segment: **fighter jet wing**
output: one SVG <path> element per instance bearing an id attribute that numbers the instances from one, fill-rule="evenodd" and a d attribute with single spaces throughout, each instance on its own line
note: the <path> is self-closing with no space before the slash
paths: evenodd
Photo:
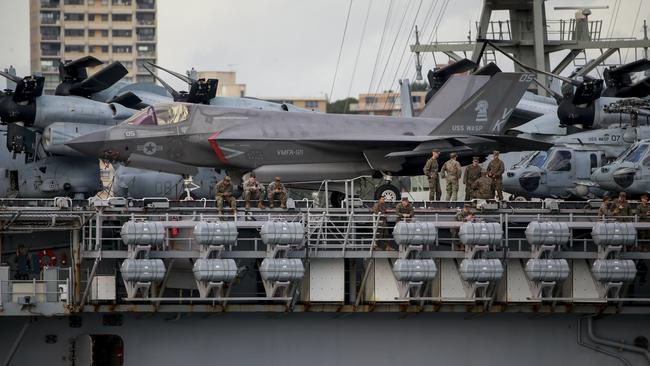
<path id="1" fill-rule="evenodd" d="M 514 136 L 502 135 L 476 135 L 472 136 L 464 135 L 456 136 L 433 136 L 427 141 L 420 144 L 412 150 L 392 152 L 386 155 L 386 158 L 405 158 L 422 156 L 430 154 L 432 149 L 437 149 L 444 153 L 455 152 L 461 155 L 470 154 L 475 154 L 479 151 L 488 151 L 496 149 L 502 151 L 521 151 L 546 150 L 553 146 L 553 144 L 541 141 L 532 140 L 519 138 Z"/>

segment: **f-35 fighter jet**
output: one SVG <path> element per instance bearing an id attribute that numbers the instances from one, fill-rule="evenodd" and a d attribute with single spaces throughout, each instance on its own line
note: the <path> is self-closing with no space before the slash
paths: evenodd
<path id="1" fill-rule="evenodd" d="M 550 144 L 501 135 L 503 126 L 532 80 L 532 76 L 524 73 L 498 73 L 445 119 L 299 113 L 291 113 L 176 103 L 169 103 L 152 106 L 133 116 L 121 124 L 108 129 L 83 136 L 69 142 L 68 146 L 85 154 L 124 163 L 128 166 L 158 170 L 179 174 L 194 175 L 197 167 L 211 167 L 227 169 L 233 177 L 252 170 L 260 181 L 269 181 L 274 176 L 281 176 L 285 182 L 294 183 L 353 178 L 364 175 L 421 175 L 423 162 L 434 148 L 444 153 L 455 152 L 467 157 L 478 154 L 486 154 L 495 149 L 507 151 L 546 149 Z"/>

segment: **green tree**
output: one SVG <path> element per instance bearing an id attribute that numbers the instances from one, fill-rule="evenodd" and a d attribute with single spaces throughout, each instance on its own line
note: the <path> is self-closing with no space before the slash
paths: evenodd
<path id="1" fill-rule="evenodd" d="M 347 98 L 332 102 L 327 104 L 327 113 L 346 114 L 350 114 L 350 105 L 358 103 L 358 100 L 355 98 Z"/>

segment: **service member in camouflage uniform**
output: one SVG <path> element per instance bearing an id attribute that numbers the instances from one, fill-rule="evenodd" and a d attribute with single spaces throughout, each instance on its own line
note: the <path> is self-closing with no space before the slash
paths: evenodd
<path id="1" fill-rule="evenodd" d="M 487 170 L 488 176 L 491 180 L 492 184 L 492 198 L 494 197 L 494 193 L 496 190 L 496 195 L 499 201 L 503 201 L 502 184 L 502 175 L 505 171 L 505 167 L 503 162 L 499 158 L 499 151 L 493 151 L 493 159 L 488 165 Z"/>
<path id="2" fill-rule="evenodd" d="M 261 209 L 264 208 L 263 201 L 264 197 L 263 192 L 263 186 L 256 180 L 255 175 L 251 174 L 248 179 L 243 186 L 243 197 L 245 201 L 245 208 L 248 209 L 251 207 L 251 200 L 257 200 L 257 207 Z"/>
<path id="3" fill-rule="evenodd" d="M 398 203 L 395 210 L 396 212 L 396 221 L 398 222 L 403 219 L 408 221 L 408 220 L 413 218 L 415 211 L 413 205 L 409 201 L 408 197 L 404 196 L 399 204 Z"/>
<path id="4" fill-rule="evenodd" d="M 478 199 L 494 199 L 494 194 L 492 188 L 492 180 L 487 176 L 487 172 L 483 171 L 480 178 L 473 183 L 471 188 L 472 192 L 472 197 Z"/>
<path id="5" fill-rule="evenodd" d="M 603 196 L 603 201 L 600 207 L 598 212 L 598 216 L 601 218 L 609 218 L 613 215 L 614 206 L 611 201 L 611 198 L 607 195 Z"/>
<path id="6" fill-rule="evenodd" d="M 269 205 L 270 208 L 274 208 L 274 202 L 277 198 L 279 200 L 282 208 L 286 208 L 287 196 L 287 190 L 285 186 L 281 182 L 281 178 L 276 176 L 274 182 L 269 184 L 267 190 Z"/>
<path id="7" fill-rule="evenodd" d="M 648 202 L 648 195 L 641 195 L 641 201 L 637 206 L 636 213 L 638 217 L 638 222 L 650 222 L 650 205 Z M 648 230 L 639 230 L 639 239 L 646 240 L 650 238 L 650 234 Z M 649 243 L 643 243 L 639 245 L 640 251 L 648 251 Z"/>
<path id="8" fill-rule="evenodd" d="M 429 201 L 440 200 L 441 198 L 441 191 L 439 179 L 438 174 L 439 169 L 437 160 L 439 156 L 439 152 L 433 149 L 431 158 L 427 161 L 424 167 L 423 172 L 427 178 L 429 182 Z"/>
<path id="9" fill-rule="evenodd" d="M 480 178 L 481 176 L 482 167 L 479 164 L 479 157 L 473 157 L 472 164 L 466 167 L 463 178 L 463 182 L 465 185 L 465 200 L 468 201 L 474 198 L 472 195 L 472 190 L 471 188 L 474 182 Z"/>
<path id="10" fill-rule="evenodd" d="M 233 193 L 233 186 L 231 182 L 231 178 L 229 176 L 225 176 L 222 181 L 218 182 L 215 188 L 215 199 L 219 214 L 223 214 L 223 209 L 224 201 L 228 204 L 235 214 L 237 209 L 236 199 Z"/>
<path id="11" fill-rule="evenodd" d="M 614 203 L 615 209 L 615 213 L 614 215 L 617 219 L 617 221 L 629 221 L 631 215 L 631 209 L 629 204 L 626 198 L 626 192 L 620 192 L 619 197 Z"/>
<path id="12" fill-rule="evenodd" d="M 441 172 L 442 178 L 446 179 L 446 186 L 447 200 L 452 201 L 457 201 L 458 197 L 459 181 L 461 177 L 462 173 L 462 168 L 460 164 L 457 160 L 457 153 L 451 153 L 450 158 L 443 166 Z"/>
<path id="13" fill-rule="evenodd" d="M 474 215 L 471 210 L 472 207 L 471 204 L 465 204 L 462 210 L 458 211 L 458 212 L 455 216 L 455 220 L 459 222 L 470 222 L 474 220 Z M 454 240 L 453 245 L 454 243 L 454 250 L 458 249 L 459 250 L 464 250 L 464 246 L 457 240 Z M 451 228 L 450 231 L 453 238 L 458 238 L 459 230 L 458 228 Z"/>
<path id="14" fill-rule="evenodd" d="M 377 203 L 373 206 L 372 210 L 373 214 L 378 216 L 377 221 L 377 233 L 376 242 L 383 241 L 385 246 L 385 250 L 393 250 L 390 246 L 389 240 L 386 240 L 388 237 L 387 210 L 385 206 L 385 197 L 381 196 Z"/>

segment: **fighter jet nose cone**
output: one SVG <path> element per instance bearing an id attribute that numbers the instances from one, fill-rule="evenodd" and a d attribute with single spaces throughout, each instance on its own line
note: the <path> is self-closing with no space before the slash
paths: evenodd
<path id="1" fill-rule="evenodd" d="M 85 155 L 101 158 L 108 158 L 108 157 L 104 148 L 107 135 L 105 131 L 97 131 L 78 137 L 67 142 L 66 143 L 67 146 Z"/>

